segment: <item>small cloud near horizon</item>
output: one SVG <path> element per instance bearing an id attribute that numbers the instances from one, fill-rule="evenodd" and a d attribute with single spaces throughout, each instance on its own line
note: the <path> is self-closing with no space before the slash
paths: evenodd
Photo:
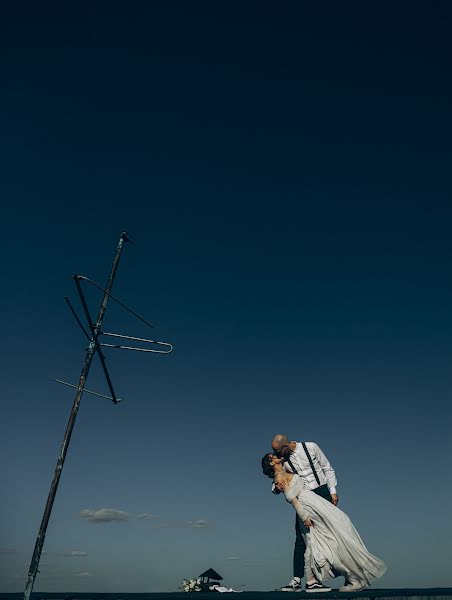
<path id="1" fill-rule="evenodd" d="M 86 571 L 82 572 L 76 573 L 76 576 L 81 577 L 92 577 L 92 574 L 89 572 Z"/>
<path id="2" fill-rule="evenodd" d="M 230 557 L 226 557 L 226 560 L 230 561 L 234 561 L 241 560 L 241 557 L 239 556 L 228 556 Z"/>
<path id="3" fill-rule="evenodd" d="M 152 527 L 159 529 L 166 528 L 173 529 L 196 528 L 207 528 L 212 527 L 212 524 L 204 520 L 200 520 L 190 521 L 186 521 L 182 522 L 180 521 L 169 522 L 165 521 L 163 522 L 159 522 Z"/>
<path id="4" fill-rule="evenodd" d="M 17 550 L 15 548 L 11 547 L 0 547 L 0 555 L 5 555 L 16 554 L 17 552 Z"/>
<path id="5" fill-rule="evenodd" d="M 79 514 L 80 517 L 92 523 L 124 522 L 130 519 L 135 518 L 140 521 L 147 521 L 160 519 L 160 516 L 145 512 L 136 515 L 125 511 L 113 508 L 101 508 L 96 510 L 90 509 L 84 509 Z M 160 528 L 177 528 L 184 527 L 200 529 L 201 528 L 208 528 L 213 525 L 206 520 L 200 519 L 181 522 L 173 522 L 175 523 L 164 522 L 156 523 L 153 527 Z M 64 556 L 83 556 L 86 554 L 76 554 L 68 553 Z"/>
<path id="6" fill-rule="evenodd" d="M 212 526 L 206 521 L 204 520 L 197 520 L 195 521 L 188 521 L 188 526 L 192 528 L 204 528 Z"/>
<path id="7" fill-rule="evenodd" d="M 63 556 L 66 557 L 84 557 L 88 556 L 88 553 L 83 551 L 80 551 L 75 550 L 71 551 L 63 553 Z"/>
<path id="8" fill-rule="evenodd" d="M 95 523 L 117 522 L 121 522 L 128 521 L 131 516 L 131 514 L 121 510 L 112 508 L 102 508 L 97 510 L 87 509 L 82 510 L 78 515 L 90 522 Z"/>

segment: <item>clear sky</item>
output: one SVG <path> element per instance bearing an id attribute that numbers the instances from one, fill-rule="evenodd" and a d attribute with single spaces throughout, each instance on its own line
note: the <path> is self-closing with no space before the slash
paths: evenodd
<path id="1" fill-rule="evenodd" d="M 76 271 L 104 284 L 121 230 L 127 230 L 137 245 L 126 247 L 113 292 L 158 326 L 152 332 L 111 304 L 104 324 L 111 330 L 172 341 L 175 350 L 168 356 L 109 351 L 108 362 L 122 405 L 89 396 L 83 398 L 51 518 L 35 589 L 51 591 L 168 591 L 212 566 L 235 589 L 274 589 L 290 580 L 294 530 L 294 509 L 270 493 L 270 482 L 260 473 L 260 460 L 276 432 L 319 443 L 337 470 L 341 506 L 351 516 L 371 551 L 387 561 L 388 571 L 380 587 L 449 586 L 452 526 L 450 512 L 451 212 L 451 6 L 449 2 L 318 2 L 312 3 L 109 3 L 34 5 L 6 3 L 1 7 L 1 72 L 2 324 L 1 527 L 0 555 L 1 591 L 22 591 L 73 397 L 72 391 L 50 381 L 55 377 L 77 383 L 86 343 L 63 301 L 66 294 L 77 301 L 71 275 Z M 87 387 L 107 392 L 96 361 Z M 98 294 L 89 292 L 91 306 L 96 307 Z"/>

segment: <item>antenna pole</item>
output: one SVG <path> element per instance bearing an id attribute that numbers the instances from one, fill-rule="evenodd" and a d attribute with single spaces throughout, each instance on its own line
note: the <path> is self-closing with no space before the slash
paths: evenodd
<path id="1" fill-rule="evenodd" d="M 49 492 L 28 573 L 28 579 L 22 600 L 29 600 L 32 592 L 39 565 L 42 550 L 49 520 L 68 448 L 85 385 L 93 358 L 98 346 L 97 337 L 100 332 L 103 319 L 105 313 L 125 241 L 130 241 L 126 233 L 122 231 L 107 284 L 97 318 L 92 330 L 90 342 L 86 352 L 75 397 L 70 414 Z M 78 283 L 78 276 L 74 274 L 74 278 Z"/>

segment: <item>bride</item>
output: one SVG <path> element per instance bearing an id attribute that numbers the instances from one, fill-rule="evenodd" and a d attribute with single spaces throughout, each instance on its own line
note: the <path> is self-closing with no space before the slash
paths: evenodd
<path id="1" fill-rule="evenodd" d="M 302 531 L 306 541 L 305 570 L 308 584 L 316 580 L 323 581 L 329 577 L 343 575 L 346 579 L 346 585 L 339 591 L 359 591 L 370 585 L 372 581 L 382 576 L 386 570 L 386 566 L 381 560 L 369 553 L 348 516 L 333 504 L 309 490 L 304 488 L 300 476 L 284 471 L 281 460 L 271 453 L 265 455 L 262 460 L 263 473 L 274 480 L 278 488 L 283 489 L 287 500 L 293 505 L 302 523 Z"/>

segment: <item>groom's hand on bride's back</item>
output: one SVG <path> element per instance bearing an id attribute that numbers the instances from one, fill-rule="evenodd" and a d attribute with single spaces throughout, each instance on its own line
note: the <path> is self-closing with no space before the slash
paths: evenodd
<path id="1" fill-rule="evenodd" d="M 331 494 L 332 502 L 335 507 L 338 504 L 339 498 L 337 494 Z"/>

